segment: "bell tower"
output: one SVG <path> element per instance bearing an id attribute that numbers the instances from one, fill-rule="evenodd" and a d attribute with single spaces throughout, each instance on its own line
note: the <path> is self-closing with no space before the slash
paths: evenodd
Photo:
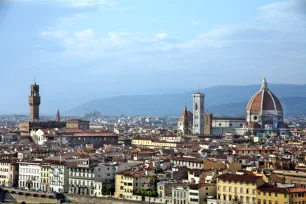
<path id="1" fill-rule="evenodd" d="M 37 85 L 35 81 L 34 79 L 34 84 L 31 85 L 31 95 L 29 96 L 30 114 L 30 122 L 33 122 L 39 120 L 39 112 L 40 100 L 39 89 L 39 85 Z"/>
<path id="2" fill-rule="evenodd" d="M 193 134 L 204 135 L 204 127 L 205 123 L 204 118 L 204 99 L 205 95 L 202 93 L 198 92 L 194 94 L 193 95 Z"/>

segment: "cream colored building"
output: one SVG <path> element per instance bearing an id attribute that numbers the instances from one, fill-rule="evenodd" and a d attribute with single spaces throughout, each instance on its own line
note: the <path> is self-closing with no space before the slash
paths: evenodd
<path id="1" fill-rule="evenodd" d="M 218 203 L 234 203 L 236 202 L 250 204 L 256 204 L 257 200 L 257 196 L 256 198 L 257 193 L 256 191 L 258 187 L 263 186 L 265 183 L 263 179 L 261 177 L 252 175 L 248 175 L 228 174 L 224 174 L 218 177 L 217 178 L 217 195 Z"/>
<path id="2" fill-rule="evenodd" d="M 0 185 L 7 186 L 12 186 L 17 184 L 18 176 L 17 165 L 14 161 L 7 159 L 1 159 L 0 162 Z"/>
<path id="3" fill-rule="evenodd" d="M 136 174 L 132 172 L 124 172 L 116 174 L 115 178 L 115 196 L 116 198 L 133 200 L 133 195 L 136 190 L 144 190 L 151 189 L 152 187 L 151 183 L 152 177 L 144 174 Z"/>
<path id="4" fill-rule="evenodd" d="M 203 160 L 197 158 L 187 157 L 171 157 L 171 163 L 178 166 L 186 166 L 187 168 L 194 169 L 203 169 L 204 167 L 204 165 Z"/>
<path id="5" fill-rule="evenodd" d="M 268 203 L 275 204 L 305 204 L 306 202 L 306 188 L 289 187 L 285 186 L 282 187 L 274 186 L 267 184 L 257 189 L 257 203 L 260 204 L 265 204 L 263 203 L 270 204 Z"/>
<path id="6" fill-rule="evenodd" d="M 50 165 L 48 164 L 42 164 L 41 167 L 41 176 L 40 181 L 41 179 L 40 183 L 41 187 L 40 189 L 43 191 L 49 192 L 50 190 Z"/>
<path id="7" fill-rule="evenodd" d="M 132 141 L 132 145 L 137 146 L 155 147 L 161 147 L 170 148 L 174 148 L 179 146 L 179 144 L 175 142 L 159 141 L 154 141 L 150 139 L 133 139 Z"/>

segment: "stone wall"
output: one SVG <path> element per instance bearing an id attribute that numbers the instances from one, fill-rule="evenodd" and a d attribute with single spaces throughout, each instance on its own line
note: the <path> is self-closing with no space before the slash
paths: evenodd
<path id="1" fill-rule="evenodd" d="M 56 204 L 57 202 L 57 200 L 55 199 L 45 198 L 29 196 L 23 195 L 13 194 L 6 192 L 4 196 L 4 202 L 11 203 L 19 203 L 26 202 L 26 204 L 39 204 L 43 203 L 54 204 L 52 203 Z"/>

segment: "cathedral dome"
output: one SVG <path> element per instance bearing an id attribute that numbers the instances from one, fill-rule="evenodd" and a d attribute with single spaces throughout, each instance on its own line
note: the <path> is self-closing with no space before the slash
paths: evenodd
<path id="1" fill-rule="evenodd" d="M 193 113 L 192 113 L 189 111 L 187 111 L 188 115 L 188 121 L 193 121 Z M 184 113 L 183 111 L 179 118 L 179 121 L 183 122 L 184 118 Z"/>
<path id="2" fill-rule="evenodd" d="M 278 98 L 268 89 L 266 79 L 264 78 L 261 89 L 253 95 L 248 104 L 246 110 L 248 112 L 269 111 L 283 111 L 283 109 L 281 104 Z"/>

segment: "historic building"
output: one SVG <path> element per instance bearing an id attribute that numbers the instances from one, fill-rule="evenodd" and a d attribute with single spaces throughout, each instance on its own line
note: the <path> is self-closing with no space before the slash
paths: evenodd
<path id="1" fill-rule="evenodd" d="M 82 120 L 76 119 L 72 119 L 74 120 L 67 120 L 66 123 L 66 128 L 75 128 L 83 130 L 89 130 L 89 121 Z"/>
<path id="2" fill-rule="evenodd" d="M 187 107 L 185 106 L 184 110 L 180 116 L 179 118 L 178 125 L 178 131 L 184 135 L 184 131 L 188 130 L 190 134 L 191 133 L 193 132 L 193 113 L 187 110 Z"/>
<path id="3" fill-rule="evenodd" d="M 46 192 L 50 191 L 50 164 L 44 163 L 42 163 L 41 168 L 40 185 L 41 187 L 39 188 L 43 191 L 47 191 Z"/>
<path id="4" fill-rule="evenodd" d="M 82 195 L 94 195 L 95 185 L 95 180 L 100 180 L 96 178 L 102 178 L 102 174 L 99 170 L 98 164 L 98 160 L 95 158 L 79 158 L 77 164 L 69 166 L 69 194 Z"/>
<path id="5" fill-rule="evenodd" d="M 16 163 L 17 162 L 11 159 L 7 159 L 1 158 L 0 163 L 0 185 L 7 186 L 17 186 L 18 176 L 18 168 Z"/>
<path id="6" fill-rule="evenodd" d="M 103 145 L 118 145 L 118 139 L 119 135 L 112 133 L 103 133 L 89 132 L 86 132 L 82 133 L 77 133 L 66 135 L 62 134 L 64 135 L 57 136 L 57 139 L 64 144 L 68 144 L 67 145 L 72 147 L 77 146 L 84 146 L 88 144 L 92 144 L 94 149 L 95 148 L 100 148 L 105 146 Z"/>
<path id="7" fill-rule="evenodd" d="M 39 89 L 39 85 L 35 84 L 37 83 L 35 81 L 34 84 L 31 85 L 31 93 L 29 97 L 30 113 L 30 120 L 31 122 L 40 120 L 39 119 L 39 112 L 40 100 Z"/>
<path id="8" fill-rule="evenodd" d="M 252 175 L 248 175 L 228 174 L 224 174 L 217 177 L 217 199 L 222 203 L 228 203 L 237 202 L 242 203 L 255 204 L 256 202 L 256 192 L 257 188 L 263 186 L 265 183 L 263 179 L 261 177 Z"/>
<path id="9" fill-rule="evenodd" d="M 200 92 L 193 94 L 193 134 L 203 135 L 204 133 L 204 99 L 205 95 L 202 93 L 198 93 Z"/>
<path id="10" fill-rule="evenodd" d="M 204 94 L 200 93 L 193 94 L 193 114 L 188 112 L 188 121 L 188 125 L 193 124 L 193 128 L 192 135 L 222 135 L 226 133 L 231 133 L 239 135 L 249 134 L 247 135 L 268 134 L 273 133 L 279 135 L 287 134 L 289 131 L 288 125 L 283 122 L 283 108 L 278 98 L 269 90 L 266 78 L 264 78 L 260 89 L 252 96 L 247 105 L 246 110 L 246 117 L 215 117 L 210 113 L 204 113 Z M 178 128 L 182 133 L 186 127 L 186 120 L 184 120 L 185 111 L 179 118 Z M 192 122 L 190 119 L 192 116 Z"/>
<path id="11" fill-rule="evenodd" d="M 59 109 L 57 111 L 55 120 L 49 121 L 41 121 L 39 115 L 39 107 L 41 103 L 41 97 L 39 93 L 39 85 L 34 82 L 35 83 L 31 85 L 29 100 L 30 110 L 30 116 L 29 121 L 19 123 L 19 129 L 22 136 L 29 136 L 31 131 L 36 131 L 40 129 L 66 128 L 76 128 L 84 130 L 89 130 L 89 121 L 75 119 L 66 121 L 61 121 Z M 37 141 L 31 136 L 35 143 Z"/>
<path id="12" fill-rule="evenodd" d="M 19 184 L 18 186 L 26 189 L 30 189 L 39 190 L 41 187 L 41 162 L 39 161 L 29 161 L 27 162 L 18 162 L 19 166 Z"/>
<path id="13" fill-rule="evenodd" d="M 250 99 L 246 109 L 246 117 L 247 131 L 254 134 L 258 132 L 266 132 L 285 133 L 289 131 L 288 125 L 283 122 L 283 109 L 281 104 L 278 98 L 269 90 L 266 78 L 264 78 L 260 90 L 255 93 Z"/>
<path id="14" fill-rule="evenodd" d="M 69 171 L 68 166 L 66 166 L 64 162 L 56 161 L 58 162 L 53 161 L 50 166 L 50 178 L 49 176 L 50 182 L 50 189 L 52 192 L 56 192 L 67 193 L 69 189 Z"/>

